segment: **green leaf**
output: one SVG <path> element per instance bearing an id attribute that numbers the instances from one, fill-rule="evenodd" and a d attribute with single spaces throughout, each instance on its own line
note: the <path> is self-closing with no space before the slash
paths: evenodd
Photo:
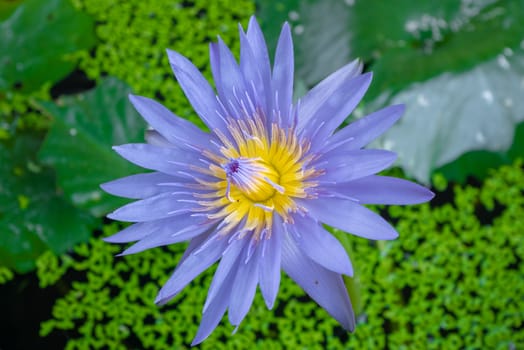
<path id="1" fill-rule="evenodd" d="M 490 175 L 490 170 L 498 168 L 503 165 L 510 165 L 519 158 L 524 159 L 524 121 L 518 124 L 513 137 L 513 143 L 507 152 L 472 151 L 464 154 L 454 161 L 443 166 L 435 171 L 435 173 L 441 173 L 447 179 L 457 182 L 463 183 L 467 180 L 468 176 L 474 176 L 481 181 Z"/>
<path id="2" fill-rule="evenodd" d="M 292 27 L 294 39 L 296 75 L 297 82 L 310 86 L 319 81 L 330 73 L 351 60 L 349 45 L 351 34 L 348 30 L 349 6 L 343 1 L 332 0 L 314 1 L 270 1 L 258 0 L 257 4 L 259 9 L 258 14 L 267 42 L 270 52 L 274 53 L 283 22 L 288 20 Z"/>
<path id="3" fill-rule="evenodd" d="M 385 91 L 392 94 L 414 82 L 426 80 L 445 72 L 460 72 L 470 69 L 478 63 L 493 58 L 505 48 L 515 48 L 524 38 L 524 2 L 520 0 L 483 0 L 463 1 L 449 0 L 439 1 L 423 0 L 419 1 L 403 0 L 391 2 L 380 0 L 313 0 L 284 2 L 258 0 L 259 16 L 270 47 L 275 46 L 282 21 L 289 20 L 293 28 L 297 68 L 297 79 L 311 86 L 340 66 L 356 58 L 361 58 L 374 73 L 374 81 L 365 98 L 369 102 Z"/>
<path id="4" fill-rule="evenodd" d="M 394 6 L 387 2 L 373 0 L 369 2 L 357 1 L 350 17 L 351 30 L 353 34 L 351 44 L 352 53 L 372 63 L 370 68 L 374 73 L 374 81 L 365 99 L 369 101 L 385 91 L 395 93 L 413 82 L 426 80 L 445 72 L 460 72 L 468 70 L 477 64 L 493 58 L 505 48 L 517 48 L 524 38 L 524 2 L 520 0 L 506 0 L 461 2 L 450 0 L 436 2 L 428 0 L 415 2 L 408 0 L 397 1 Z"/>
<path id="5" fill-rule="evenodd" d="M 2 21 L 9 17 L 14 11 L 18 5 L 19 6 L 21 4 L 22 0 L 0 0 L 0 21 Z"/>
<path id="6" fill-rule="evenodd" d="M 295 14 L 298 9 L 300 2 L 299 0 L 278 1 L 270 0 L 257 0 L 257 19 L 265 36 L 267 45 L 270 52 L 270 57 L 273 57 L 276 47 L 281 29 L 284 22 L 292 19 L 289 17 L 290 13 Z"/>
<path id="7" fill-rule="evenodd" d="M 52 170 L 39 164 L 34 158 L 41 142 L 40 138 L 27 134 L 22 134 L 17 136 L 11 144 L 0 143 L 0 210 L 0 264 L 16 270 L 21 273 L 27 272 L 35 267 L 35 261 L 41 253 L 49 249 L 57 254 L 61 254 L 77 243 L 85 241 L 90 237 L 90 228 L 94 227 L 95 220 L 84 212 L 75 208 L 64 199 L 55 188 L 55 178 Z"/>
<path id="8" fill-rule="evenodd" d="M 514 51 L 506 50 L 496 58 L 461 74 L 445 73 L 422 84 L 416 84 L 394 96 L 390 103 L 406 103 L 406 112 L 403 118 L 385 134 L 381 141 L 383 147 L 396 151 L 399 155 L 399 160 L 406 174 L 428 184 L 432 170 L 451 162 L 466 152 L 485 150 L 493 152 L 506 152 L 511 146 L 516 125 L 524 120 L 524 49 Z M 485 168 L 479 162 L 478 167 L 463 170 L 473 174 Z"/>
<path id="9" fill-rule="evenodd" d="M 117 155 L 111 147 L 119 144 L 143 141 L 146 124 L 136 112 L 127 98 L 130 91 L 129 87 L 115 78 L 106 78 L 94 90 L 74 96 L 61 98 L 57 104 L 50 102 L 42 102 L 40 106 L 55 119 L 38 156 L 42 162 L 53 166 L 56 170 L 59 185 L 69 199 L 78 207 L 89 210 L 94 216 L 101 216 L 126 202 L 122 199 L 105 194 L 100 188 L 99 184 L 141 171 L 138 168 Z"/>
<path id="10" fill-rule="evenodd" d="M 68 0 L 27 0 L 17 7 L 8 19 L 0 23 L 0 90 L 7 90 L 14 86 L 25 92 L 33 91 L 46 82 L 56 82 L 63 78 L 74 69 L 74 62 L 67 60 L 67 55 L 83 49 L 88 49 L 94 45 L 95 39 L 93 21 L 90 17 L 75 10 Z"/>
<path id="11" fill-rule="evenodd" d="M 296 73 L 298 78 L 303 80 L 310 87 L 327 76 L 334 71 L 357 57 L 351 57 L 349 44 L 352 34 L 348 29 L 350 7 L 343 1 L 327 0 L 329 1 L 311 1 L 301 2 L 298 13 L 298 19 L 293 28 L 295 42 L 296 58 Z"/>

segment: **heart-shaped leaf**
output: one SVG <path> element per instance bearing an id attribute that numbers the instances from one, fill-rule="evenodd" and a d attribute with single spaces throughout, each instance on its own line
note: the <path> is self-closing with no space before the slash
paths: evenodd
<path id="1" fill-rule="evenodd" d="M 61 254 L 77 243 L 85 241 L 90 237 L 91 230 L 96 222 L 91 216 L 84 212 L 75 208 L 60 195 L 55 186 L 54 172 L 36 161 L 35 155 L 41 143 L 41 138 L 34 135 L 22 134 L 15 137 L 10 144 L 0 143 L 0 211 L 0 264 L 24 273 L 34 268 L 36 258 L 46 250 L 50 249 L 57 254 Z"/>
<path id="2" fill-rule="evenodd" d="M 40 160 L 46 164 L 52 165 L 56 170 L 59 185 L 70 200 L 77 206 L 89 210 L 94 216 L 100 216 L 123 204 L 124 200 L 106 194 L 98 187 L 101 183 L 139 172 L 139 169 L 117 155 L 111 147 L 119 144 L 143 141 L 146 124 L 136 112 L 128 100 L 129 87 L 115 78 L 106 78 L 94 90 L 74 96 L 60 98 L 58 103 L 42 102 L 41 105 L 45 112 L 54 117 L 54 122 L 39 153 Z"/>
<path id="3" fill-rule="evenodd" d="M 74 62 L 66 59 L 67 55 L 83 49 L 88 49 L 94 45 L 95 39 L 93 21 L 89 16 L 75 10 L 68 0 L 28 0 L 20 4 L 12 14 L 0 24 L 0 90 L 7 90 L 14 86 L 26 92 L 35 90 L 46 82 L 55 82 L 60 80 L 74 69 Z"/>

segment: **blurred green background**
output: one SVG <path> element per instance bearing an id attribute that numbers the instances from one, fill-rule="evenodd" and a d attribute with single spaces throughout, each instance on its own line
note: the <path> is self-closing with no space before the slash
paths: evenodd
<path id="1" fill-rule="evenodd" d="M 358 109 L 348 118 L 348 122 L 393 102 L 407 104 L 405 116 L 372 147 L 391 149 L 399 154 L 398 166 L 388 172 L 430 185 L 437 195 L 430 204 L 408 207 L 374 207 L 398 228 L 401 238 L 390 242 L 373 242 L 333 231 L 350 252 L 356 271 L 355 279 L 345 279 L 358 312 L 356 333 L 348 334 L 287 278 L 283 279 L 275 308 L 268 312 L 258 294 L 250 312 L 235 336 L 227 320 L 199 347 L 208 349 L 524 349 L 524 172 L 524 0 L 365 1 L 361 0 L 219 1 L 0 0 L 0 349 L 181 349 L 188 347 L 197 329 L 212 270 L 203 274 L 176 299 L 160 309 L 153 304 L 155 293 L 172 271 L 185 248 L 182 244 L 115 259 L 120 247 L 104 243 L 100 238 L 123 228 L 103 216 L 125 202 L 100 191 L 99 183 L 142 171 L 116 156 L 111 145 L 143 141 L 146 126 L 126 99 L 129 92 L 157 99 L 180 116 L 202 126 L 172 75 L 164 49 L 169 48 L 188 56 L 211 80 L 207 49 L 218 34 L 238 54 L 238 22 L 245 27 L 250 16 L 256 13 L 272 52 L 283 22 L 290 22 L 294 36 L 297 98 L 331 72 L 355 58 L 361 58 L 367 71 L 375 72 L 372 86 Z"/>

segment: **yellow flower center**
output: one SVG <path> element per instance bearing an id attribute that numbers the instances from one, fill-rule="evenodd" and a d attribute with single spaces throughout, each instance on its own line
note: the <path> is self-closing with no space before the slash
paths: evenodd
<path id="1" fill-rule="evenodd" d="M 290 213 L 295 212 L 298 208 L 293 198 L 304 198 L 311 195 L 309 188 L 317 186 L 311 179 L 320 173 L 306 164 L 312 159 L 306 156 L 308 145 L 300 141 L 293 129 L 284 130 L 273 124 L 269 132 L 261 119 L 256 116 L 249 120 L 229 120 L 228 130 L 232 138 L 231 140 L 219 131 L 215 131 L 223 145 L 220 149 L 220 155 L 205 150 L 203 154 L 212 162 L 207 172 L 219 180 L 212 182 L 200 181 L 202 185 L 211 192 L 198 195 L 202 200 L 198 201 L 204 211 L 216 211 L 211 214 L 207 214 L 210 219 L 223 219 L 218 231 L 226 235 L 234 229 L 244 233 L 253 232 L 256 240 L 263 236 L 270 237 L 273 215 L 278 214 L 286 221 L 290 220 Z"/>

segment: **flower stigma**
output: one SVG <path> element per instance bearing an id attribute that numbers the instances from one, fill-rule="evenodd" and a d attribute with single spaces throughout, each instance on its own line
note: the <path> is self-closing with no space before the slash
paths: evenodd
<path id="1" fill-rule="evenodd" d="M 239 189 L 243 194 L 247 198 L 256 204 L 260 204 L 263 209 L 271 210 L 274 208 L 266 208 L 262 203 L 273 197 L 276 191 L 284 193 L 285 189 L 278 184 L 280 176 L 272 165 L 260 158 L 245 158 L 241 157 L 239 158 L 230 160 L 224 167 L 226 174 L 227 183 L 226 196 L 232 203 L 236 200 L 230 196 L 231 183 Z"/>

